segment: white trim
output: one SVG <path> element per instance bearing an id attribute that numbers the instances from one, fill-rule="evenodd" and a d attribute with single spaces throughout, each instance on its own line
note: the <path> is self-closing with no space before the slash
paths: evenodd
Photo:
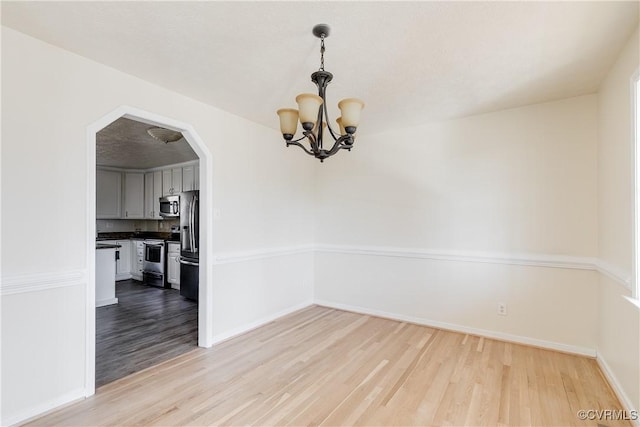
<path id="1" fill-rule="evenodd" d="M 623 295 L 622 297 L 637 308 L 640 309 L 640 300 L 639 300 L 636 298 L 631 297 Z"/>
<path id="2" fill-rule="evenodd" d="M 261 249 L 244 251 L 221 253 L 214 254 L 214 265 L 218 265 L 236 263 L 263 259 L 282 256 L 294 255 L 312 252 L 314 251 L 314 246 L 309 244 L 305 245 L 279 247 L 265 248 Z"/>
<path id="3" fill-rule="evenodd" d="M 178 163 L 162 166 L 155 167 L 143 170 L 145 171 L 143 172 L 152 172 L 175 168 L 182 168 L 182 167 L 194 165 L 195 166 L 199 165 L 199 160 L 192 160 L 188 161 Z"/>
<path id="4" fill-rule="evenodd" d="M 213 265 L 219 265 L 251 261 L 281 256 L 293 255 L 312 252 L 317 253 L 335 253 L 353 255 L 375 256 L 414 259 L 422 259 L 442 261 L 484 263 L 570 269 L 596 271 L 610 278 L 626 289 L 631 290 L 631 276 L 627 271 L 598 258 L 554 255 L 548 254 L 535 254 L 499 253 L 425 249 L 421 248 L 411 249 L 391 247 L 363 246 L 329 245 L 325 244 L 317 245 L 306 244 L 294 246 L 275 247 L 233 252 L 219 252 L 214 254 Z"/>
<path id="5" fill-rule="evenodd" d="M 305 302 L 292 306 L 280 311 L 261 318 L 250 323 L 223 333 L 215 335 L 213 338 L 214 345 L 243 334 L 255 329 L 282 317 L 315 304 L 311 301 L 305 301 Z"/>
<path id="6" fill-rule="evenodd" d="M 595 267 L 598 272 L 608 277 L 614 281 L 618 284 L 629 290 L 632 290 L 631 279 L 632 281 L 631 274 L 627 271 L 617 267 L 601 259 L 597 259 L 595 263 Z"/>
<path id="7" fill-rule="evenodd" d="M 595 270 L 595 258 L 582 257 L 542 254 L 496 253 L 492 252 L 479 252 L 448 250 L 438 250 L 418 248 L 408 248 L 365 246 L 343 246 L 320 244 L 315 247 L 316 251 L 330 253 L 342 253 L 347 254 L 421 259 L 466 262 L 532 266 L 572 269 Z"/>
<path id="8" fill-rule="evenodd" d="M 52 411 L 61 409 L 61 407 L 76 402 L 85 398 L 85 391 L 82 389 L 77 389 L 71 392 L 66 393 L 56 398 L 22 411 L 22 412 L 7 419 L 2 419 L 1 423 L 4 426 L 12 426 L 25 423 L 41 417 Z"/>
<path id="9" fill-rule="evenodd" d="M 96 302 L 96 308 L 105 306 L 110 305 L 117 304 L 118 302 L 118 298 L 111 298 L 103 300 L 97 301 Z"/>
<path id="10" fill-rule="evenodd" d="M 174 168 L 180 168 L 193 165 L 195 166 L 199 165 L 199 160 L 192 160 L 188 161 L 160 166 L 144 169 L 132 169 L 109 166 L 104 166 L 96 165 L 96 169 L 113 171 L 120 172 L 130 172 L 145 173 L 166 170 Z"/>
<path id="11" fill-rule="evenodd" d="M 69 286 L 84 285 L 86 281 L 86 274 L 85 270 L 73 270 L 69 271 L 48 273 L 41 273 L 26 275 L 3 277 L 0 289 L 0 295 L 4 296 L 9 295 L 41 291 Z"/>
<path id="12" fill-rule="evenodd" d="M 631 93 L 630 100 L 631 104 L 630 108 L 631 112 L 631 161 L 633 180 L 631 187 L 632 192 L 631 199 L 633 202 L 633 222 L 631 226 L 633 239 L 631 251 L 633 256 L 632 276 L 629 285 L 633 298 L 639 298 L 638 277 L 639 272 L 638 270 L 640 251 L 638 247 L 640 244 L 640 231 L 637 226 L 640 220 L 640 201 L 638 197 L 640 190 L 640 166 L 638 157 L 640 154 L 640 150 L 638 146 L 640 143 L 640 109 L 637 98 L 640 96 L 640 69 L 639 67 L 630 79 Z"/>
<path id="13" fill-rule="evenodd" d="M 314 303 L 321 306 L 363 314 L 395 320 L 457 332 L 510 342 L 538 347 L 568 353 L 591 357 L 596 357 L 596 350 L 589 348 L 576 346 L 533 338 L 477 328 L 437 321 L 420 317 L 408 316 L 362 307 L 322 300 L 315 300 Z"/>
<path id="14" fill-rule="evenodd" d="M 623 408 L 627 413 L 631 413 L 631 411 L 638 410 L 634 406 L 631 400 L 625 392 L 608 364 L 601 354 L 598 354 L 596 358 L 597 363 L 609 384 L 618 398 Z M 640 427 L 640 418 L 635 420 L 630 420 L 633 425 L 637 427 Z"/>

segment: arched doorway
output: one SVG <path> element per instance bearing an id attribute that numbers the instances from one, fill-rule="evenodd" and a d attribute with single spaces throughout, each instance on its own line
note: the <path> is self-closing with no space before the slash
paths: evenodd
<path id="1" fill-rule="evenodd" d="M 87 127 L 86 186 L 87 190 L 86 231 L 87 274 L 86 305 L 85 397 L 95 394 L 95 334 L 96 330 L 95 317 L 96 313 L 95 302 L 95 254 L 96 220 L 96 136 L 99 131 L 120 118 L 126 118 L 180 132 L 200 159 L 199 177 L 200 185 L 200 252 L 198 319 L 198 347 L 211 347 L 213 340 L 212 314 L 213 276 L 213 211 L 212 207 L 213 193 L 212 179 L 213 175 L 211 154 L 203 141 L 190 124 L 186 123 L 128 106 L 122 106 L 99 119 Z"/>

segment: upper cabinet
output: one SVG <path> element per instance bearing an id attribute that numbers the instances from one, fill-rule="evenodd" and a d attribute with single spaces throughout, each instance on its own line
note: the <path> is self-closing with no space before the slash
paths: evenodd
<path id="1" fill-rule="evenodd" d="M 166 169 L 162 171 L 162 188 L 163 196 L 178 194 L 183 191 L 182 186 L 182 174 L 183 168 L 179 167 L 173 167 L 175 168 Z"/>
<path id="2" fill-rule="evenodd" d="M 178 194 L 184 191 L 199 190 L 199 167 L 197 163 L 188 163 L 182 166 L 176 165 L 159 170 L 139 171 L 118 170 L 113 168 L 98 168 L 96 172 L 96 219 L 149 219 L 160 220 L 164 219 L 159 212 L 159 199 L 164 196 Z"/>
<path id="3" fill-rule="evenodd" d="M 162 171 L 155 171 L 145 173 L 145 218 L 150 219 L 164 219 L 160 214 L 159 200 L 162 195 Z"/>
<path id="4" fill-rule="evenodd" d="M 198 165 L 189 165 L 182 168 L 182 191 L 199 190 L 199 169 Z"/>
<path id="5" fill-rule="evenodd" d="M 128 172 L 124 174 L 125 183 L 124 188 L 124 203 L 123 218 L 128 219 L 139 219 L 144 218 L 144 173 L 134 172 Z"/>
<path id="6" fill-rule="evenodd" d="M 96 219 L 108 219 L 121 218 L 122 210 L 121 211 L 122 191 L 122 172 L 98 169 L 96 172 Z"/>

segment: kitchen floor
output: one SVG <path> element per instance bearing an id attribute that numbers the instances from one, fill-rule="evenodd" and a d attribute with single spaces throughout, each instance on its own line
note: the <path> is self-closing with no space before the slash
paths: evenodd
<path id="1" fill-rule="evenodd" d="M 119 300 L 118 304 L 96 308 L 96 388 L 135 372 L 139 371 L 197 348 L 197 328 L 198 304 L 181 296 L 178 290 L 157 288 L 144 285 L 134 280 L 116 281 L 116 296 Z"/>

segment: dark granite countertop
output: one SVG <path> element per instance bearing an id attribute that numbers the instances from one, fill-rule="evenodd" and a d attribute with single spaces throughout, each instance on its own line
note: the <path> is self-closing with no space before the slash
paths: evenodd
<path id="1" fill-rule="evenodd" d="M 170 232 L 101 232 L 96 239 L 96 241 L 111 240 L 121 240 L 138 239 L 142 240 L 147 239 L 170 240 L 172 237 Z"/>
<path id="2" fill-rule="evenodd" d="M 113 244 L 96 243 L 96 250 L 107 249 L 116 249 L 121 247 L 121 245 Z"/>

